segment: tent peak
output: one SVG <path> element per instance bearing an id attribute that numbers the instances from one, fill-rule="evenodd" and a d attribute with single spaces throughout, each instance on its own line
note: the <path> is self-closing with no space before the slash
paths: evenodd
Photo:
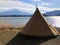
<path id="1" fill-rule="evenodd" d="M 36 9 L 38 9 L 37 4 L 36 5 Z"/>

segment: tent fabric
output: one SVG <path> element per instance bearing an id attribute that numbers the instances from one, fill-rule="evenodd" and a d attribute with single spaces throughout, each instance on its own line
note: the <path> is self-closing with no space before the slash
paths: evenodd
<path id="1" fill-rule="evenodd" d="M 23 30 L 20 32 L 24 35 L 37 36 L 55 36 L 59 34 L 59 32 L 52 26 L 51 26 L 45 18 L 40 12 L 38 8 L 36 8 L 36 10 L 31 18 L 25 26 Z"/>

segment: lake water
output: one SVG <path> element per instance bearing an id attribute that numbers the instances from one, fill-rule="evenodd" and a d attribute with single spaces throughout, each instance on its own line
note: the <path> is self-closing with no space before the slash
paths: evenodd
<path id="1" fill-rule="evenodd" d="M 0 17 L 0 27 L 5 26 L 18 27 L 22 26 L 22 27 L 28 22 L 31 17 Z M 60 16 L 47 16 L 49 17 L 45 17 L 48 21 L 49 23 L 56 27 L 60 27 Z"/>

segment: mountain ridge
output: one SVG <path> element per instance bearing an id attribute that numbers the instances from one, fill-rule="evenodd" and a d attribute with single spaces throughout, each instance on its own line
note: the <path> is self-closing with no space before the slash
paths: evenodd
<path id="1" fill-rule="evenodd" d="M 4 12 L 0 12 L 0 15 L 27 15 L 32 14 L 27 12 L 26 12 L 18 10 L 19 9 L 12 9 Z"/>
<path id="2" fill-rule="evenodd" d="M 13 16 L 17 17 L 21 16 L 21 17 L 25 16 L 29 17 L 27 16 L 32 16 L 32 13 L 21 11 L 17 9 L 12 9 L 4 12 L 0 12 L 0 17 L 10 17 L 8 16 L 15 17 Z M 54 10 L 56 11 L 47 12 L 42 15 L 46 16 L 60 16 L 60 10 Z"/>
<path id="3" fill-rule="evenodd" d="M 46 16 L 60 16 L 60 10 L 54 10 L 56 11 L 53 11 L 49 12 L 43 14 Z"/>

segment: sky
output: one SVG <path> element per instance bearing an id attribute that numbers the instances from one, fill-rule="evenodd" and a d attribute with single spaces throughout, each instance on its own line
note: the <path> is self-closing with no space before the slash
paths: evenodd
<path id="1" fill-rule="evenodd" d="M 0 12 L 2 12 L 13 9 L 18 9 L 18 10 L 27 12 L 32 13 L 35 11 L 36 7 L 36 4 L 39 9 L 41 13 L 46 13 L 47 12 L 56 10 L 60 10 L 60 0 L 0 0 Z"/>

